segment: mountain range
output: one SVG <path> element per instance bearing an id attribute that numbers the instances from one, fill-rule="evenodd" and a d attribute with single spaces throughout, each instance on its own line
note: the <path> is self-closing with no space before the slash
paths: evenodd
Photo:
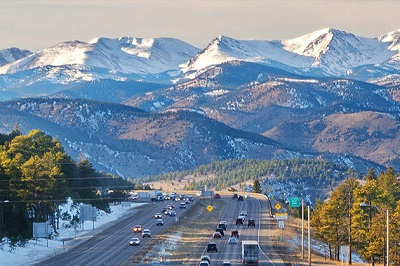
<path id="1" fill-rule="evenodd" d="M 100 169 L 125 176 L 135 177 L 192 168 L 211 161 L 238 158 L 260 159 L 303 158 L 322 158 L 366 172 L 369 167 L 382 169 L 388 165 L 400 170 L 399 151 L 399 139 L 400 29 L 371 39 L 335 29 L 327 28 L 288 40 L 238 40 L 225 36 L 218 36 L 202 50 L 174 38 L 96 38 L 88 42 L 76 41 L 64 42 L 34 53 L 16 48 L 0 50 L 0 131 L 8 133 L 17 122 L 24 131 L 37 128 L 59 138 L 70 153 L 77 157 L 84 154 Z"/>

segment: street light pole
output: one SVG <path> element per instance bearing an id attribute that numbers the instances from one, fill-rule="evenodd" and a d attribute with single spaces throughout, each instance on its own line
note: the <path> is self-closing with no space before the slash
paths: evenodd
<path id="1" fill-rule="evenodd" d="M 386 258 L 386 265 L 388 266 L 390 265 L 389 252 L 390 251 L 389 246 L 389 210 L 387 209 L 385 210 L 375 205 L 365 203 L 361 203 L 360 206 L 361 207 L 373 207 L 382 212 L 382 213 L 386 213 Z"/>
<path id="2" fill-rule="evenodd" d="M 387 233 L 386 239 L 387 237 L 386 245 L 387 245 L 386 249 L 387 247 L 386 253 L 387 251 L 387 266 L 391 265 L 390 264 L 389 259 L 389 211 L 387 208 L 386 213 L 386 224 L 387 230 L 386 235 Z"/>

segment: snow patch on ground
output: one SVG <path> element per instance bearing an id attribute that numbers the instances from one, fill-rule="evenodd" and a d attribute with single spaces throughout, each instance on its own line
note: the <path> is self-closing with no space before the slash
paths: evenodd
<path id="1" fill-rule="evenodd" d="M 58 235 L 49 240 L 42 238 L 35 240 L 31 240 L 24 244 L 11 247 L 5 238 L 1 243 L 0 241 L 0 266 L 32 265 L 49 256 L 53 256 L 62 253 L 78 244 L 82 241 L 95 235 L 112 225 L 112 222 L 130 212 L 135 212 L 135 208 L 148 203 L 131 203 L 130 207 L 122 207 L 121 204 L 110 206 L 111 213 L 107 213 L 103 211 L 98 211 L 97 215 L 97 219 L 94 223 L 90 221 L 84 222 L 83 226 L 80 224 L 73 226 L 67 221 L 60 221 L 60 227 L 57 231 Z M 61 209 L 61 213 L 68 213 L 72 217 L 76 215 L 79 205 L 73 203 L 73 202 L 70 198 L 65 205 L 60 206 Z"/>

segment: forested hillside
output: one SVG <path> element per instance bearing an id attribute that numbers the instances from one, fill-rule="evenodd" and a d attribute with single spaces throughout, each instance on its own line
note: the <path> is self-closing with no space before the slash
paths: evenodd
<path id="1" fill-rule="evenodd" d="M 71 197 L 75 202 L 89 204 L 106 211 L 109 209 L 109 201 L 124 199 L 124 192 L 133 188 L 133 184 L 123 179 L 95 171 L 91 164 L 85 157 L 78 162 L 73 161 L 70 156 L 65 153 L 64 149 L 58 140 L 51 137 L 38 130 L 33 130 L 23 136 L 17 125 L 9 135 L 0 134 L 0 199 L 1 203 L 0 232 L 0 239 L 7 236 L 14 240 L 32 238 L 32 222 L 44 222 L 51 221 L 55 231 L 57 230 L 55 220 L 60 214 L 57 213 L 59 205 L 66 202 L 67 198 Z M 103 193 L 107 189 L 112 189 L 113 193 Z"/>
<path id="2" fill-rule="evenodd" d="M 248 181 L 252 183 L 256 179 L 268 179 L 269 176 L 282 181 L 293 179 L 303 179 L 317 186 L 323 186 L 327 188 L 333 188 L 342 180 L 349 177 L 360 178 L 360 173 L 342 165 L 336 165 L 328 161 L 300 159 L 290 159 L 286 160 L 235 160 L 217 161 L 207 165 L 203 165 L 193 170 L 182 171 L 146 177 L 142 182 L 152 182 L 162 180 L 181 181 L 179 180 L 188 179 L 187 189 L 197 190 L 202 189 L 206 186 L 213 189 L 218 190 Z"/>

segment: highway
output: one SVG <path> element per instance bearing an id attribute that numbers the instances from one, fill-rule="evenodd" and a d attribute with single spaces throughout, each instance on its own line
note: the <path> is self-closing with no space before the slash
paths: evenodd
<path id="1" fill-rule="evenodd" d="M 151 202 L 142 209 L 137 211 L 133 214 L 124 217 L 113 226 L 94 236 L 83 242 L 65 253 L 57 255 L 39 263 L 36 265 L 52 265 L 56 266 L 80 265 L 84 266 L 97 265 L 123 265 L 134 252 L 138 252 L 145 247 L 147 243 L 153 241 L 153 238 L 142 238 L 140 233 L 134 234 L 132 230 L 136 224 L 140 224 L 143 229 L 149 228 L 153 236 L 162 234 L 169 224 L 174 222 L 176 218 L 163 215 L 164 226 L 156 226 L 156 220 L 153 215 L 156 213 L 161 213 L 166 202 Z M 129 245 L 129 239 L 136 236 L 140 238 L 142 244 L 133 247 Z M 179 209 L 179 203 L 177 203 L 175 209 L 178 215 L 183 215 L 181 214 L 189 209 Z M 188 208 L 192 207 L 189 203 Z"/>
<path id="2" fill-rule="evenodd" d="M 152 241 L 156 241 L 156 236 L 162 235 L 169 225 L 176 223 L 176 218 L 163 215 L 164 226 L 156 226 L 154 214 L 161 211 L 171 201 L 165 202 L 153 202 L 146 204 L 144 208 L 119 220 L 115 225 L 92 237 L 64 253 L 57 255 L 39 263 L 37 265 L 129 265 L 140 265 L 135 258 L 142 257 L 147 251 Z M 270 217 L 270 209 L 265 196 L 252 194 L 250 198 L 240 201 L 232 198 L 232 194 L 222 196 L 220 200 L 226 205 L 219 214 L 219 219 L 227 221 L 228 225 L 224 236 L 220 239 L 212 239 L 213 229 L 210 229 L 210 237 L 203 239 L 199 249 L 194 248 L 190 255 L 181 265 L 197 265 L 202 255 L 209 255 L 211 259 L 211 265 L 221 265 L 223 261 L 228 261 L 235 265 L 241 265 L 241 240 L 256 240 L 260 243 L 259 258 L 259 265 L 285 265 L 279 257 L 273 253 L 270 232 L 271 224 L 276 224 L 275 218 Z M 247 218 L 256 220 L 256 227 L 248 227 L 246 220 L 244 225 L 235 225 L 235 221 L 241 211 L 247 211 Z M 150 228 L 153 238 L 142 238 L 140 233 L 133 233 L 132 229 L 136 224 L 140 224 L 143 229 Z M 197 204 L 205 203 L 197 200 L 187 205 L 187 209 L 179 209 L 179 201 L 174 204 L 179 219 L 187 212 Z M 228 244 L 230 232 L 235 229 L 239 231 L 239 239 L 238 244 Z M 218 245 L 218 253 L 206 253 L 206 246 L 209 241 L 215 241 Z M 139 237 L 141 241 L 140 246 L 132 246 L 128 244 L 130 237 Z"/>
<path id="3" fill-rule="evenodd" d="M 214 239 L 210 238 L 209 241 L 215 241 L 218 245 L 218 252 L 214 253 L 206 252 L 206 248 L 202 253 L 190 261 L 189 265 L 195 265 L 200 261 L 201 255 L 209 255 L 211 259 L 211 265 L 222 265 L 222 262 L 228 261 L 233 265 L 242 265 L 241 254 L 241 240 L 254 240 L 258 241 L 260 246 L 259 253 L 259 265 L 265 265 L 280 266 L 285 265 L 281 258 L 273 252 L 270 229 L 272 224 L 276 225 L 276 219 L 270 216 L 270 211 L 269 204 L 266 197 L 262 195 L 255 197 L 253 195 L 249 198 L 239 202 L 237 199 L 232 199 L 231 196 L 223 196 L 221 200 L 226 201 L 227 206 L 226 211 L 222 214 L 221 219 L 228 222 L 228 226 L 224 236 L 220 239 Z M 238 244 L 229 244 L 228 241 L 231 230 L 238 230 L 239 234 L 239 239 Z M 236 225 L 235 222 L 236 219 L 242 211 L 247 211 L 247 216 L 244 225 Z M 256 221 L 256 227 L 247 227 L 247 219 L 253 219 Z"/>

